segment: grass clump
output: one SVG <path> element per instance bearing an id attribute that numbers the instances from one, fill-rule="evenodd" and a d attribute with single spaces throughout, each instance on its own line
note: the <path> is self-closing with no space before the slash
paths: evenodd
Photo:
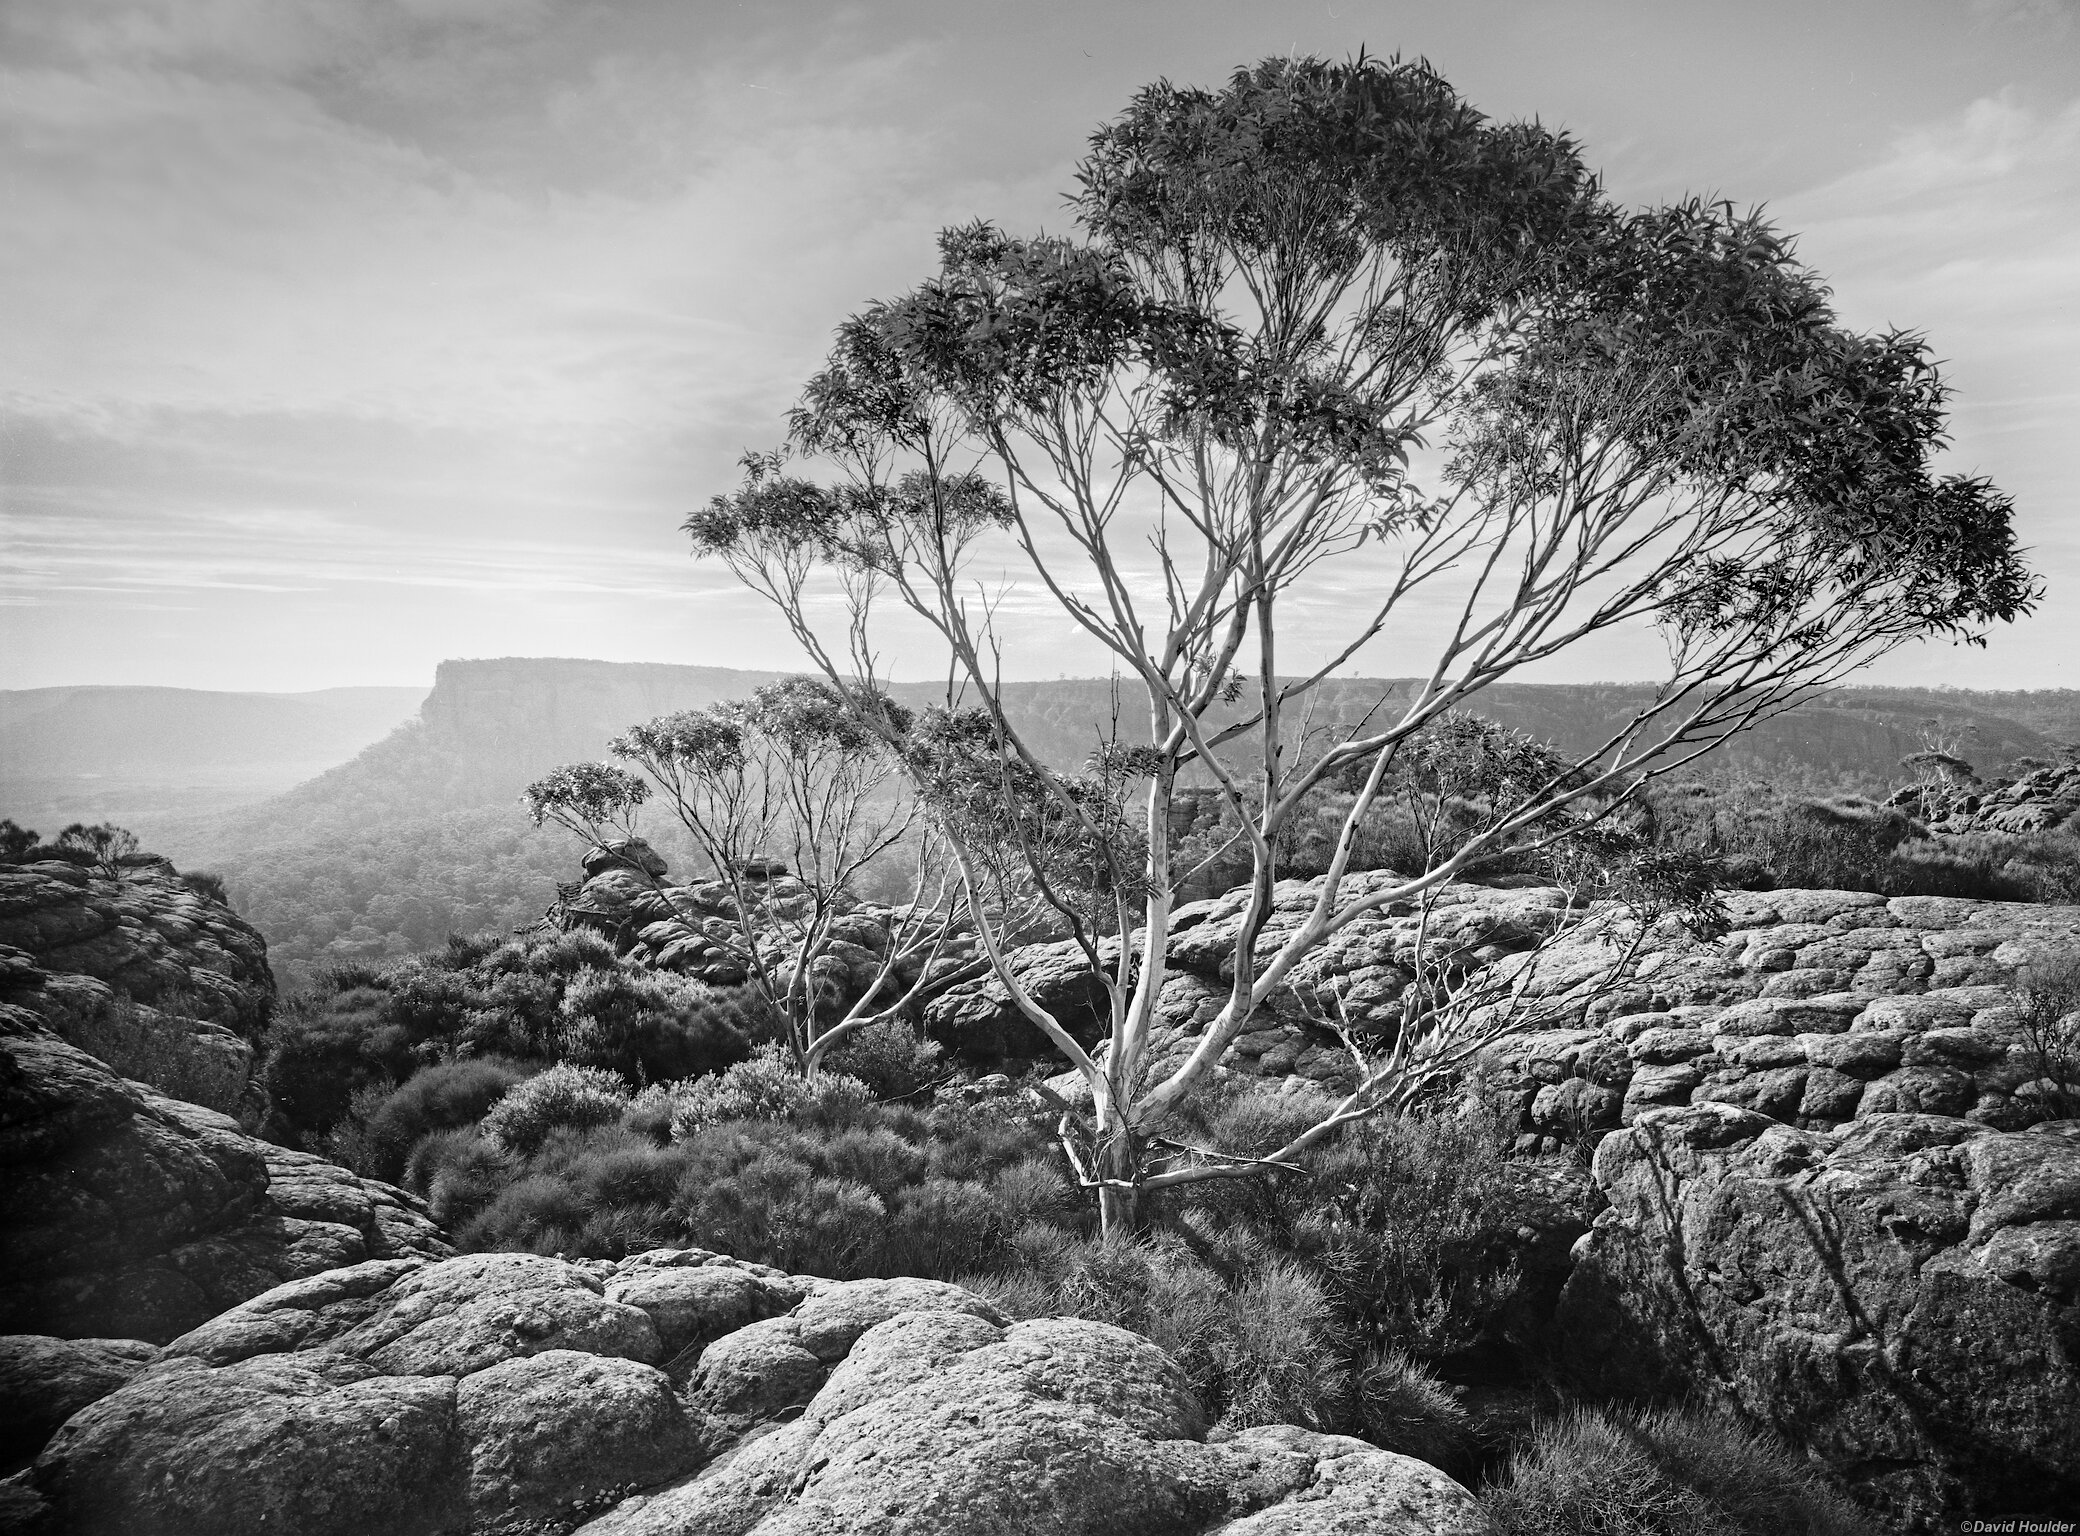
<path id="1" fill-rule="evenodd" d="M 1661 1406 L 1649 1409 L 1579 1408 L 1543 1422 L 1512 1458 L 1502 1479 L 1483 1491 L 1482 1503 L 1496 1536 L 1875 1536 L 1874 1527 L 1800 1458 L 1719 1411 Z"/>

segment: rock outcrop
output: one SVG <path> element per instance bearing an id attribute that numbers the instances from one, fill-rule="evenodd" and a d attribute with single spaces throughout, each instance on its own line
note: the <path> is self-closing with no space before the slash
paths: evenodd
<path id="1" fill-rule="evenodd" d="M 275 992 L 261 935 L 226 906 L 189 888 L 165 860 L 142 854 L 127 858 L 117 876 L 60 860 L 0 868 L 0 944 L 23 952 L 43 971 L 89 976 L 139 1003 L 244 1030 L 259 1024 Z"/>
<path id="2" fill-rule="evenodd" d="M 124 1385 L 160 1355 L 159 1348 L 141 1341 L 125 1339 L 65 1339 L 33 1335 L 0 1335 L 0 1471 L 11 1471 L 34 1455 L 62 1423 L 80 1409 Z"/>
<path id="3" fill-rule="evenodd" d="M 2001 779 L 1986 783 L 1948 780 L 1911 785 L 1893 794 L 1886 803 L 1925 823 L 1931 832 L 1950 835 L 1987 832 L 2021 835 L 2080 829 L 2080 762 L 2042 768 L 2013 779 Z"/>
<path id="4" fill-rule="evenodd" d="M 1706 941 L 1667 921 L 1649 936 L 1628 973 L 1617 970 L 1625 946 L 1615 911 L 1574 909 L 1557 887 L 1449 886 L 1424 915 L 1401 903 L 1361 916 L 1304 960 L 1249 1024 L 1226 1064 L 1238 1072 L 1342 1089 L 1354 1081 L 1350 1053 L 1331 1025 L 1342 1021 L 1362 1037 L 1392 1035 L 1415 970 L 1419 936 L 1430 961 L 1468 977 L 1517 977 L 1520 1030 L 1499 1041 L 1484 1058 L 1493 1081 L 1517 1100 L 1528 1150 L 1549 1150 L 1628 1124 L 1644 1111 L 1695 1102 L 1727 1102 L 1809 1129 L 1835 1127 L 1869 1114 L 1917 1112 L 1957 1115 L 1997 1129 L 2020 1129 L 2059 1112 L 2060 1095 L 2026 1030 L 2013 993 L 2019 968 L 2046 951 L 2080 952 L 2080 907 L 1802 890 L 1727 893 L 1728 932 Z M 1179 1065 L 1226 1001 L 1244 892 L 1178 909 L 1153 1039 L 1152 1073 Z M 1056 943 L 1015 952 L 1020 976 L 1074 1029 L 1098 1038 L 1098 1006 L 1073 947 Z M 926 1010 L 934 1034 L 1002 1041 L 1024 1027 L 1006 989 L 991 977 L 955 985 Z M 1267 958 L 1305 917 L 1321 889 L 1313 880 L 1281 882 L 1256 948 Z M 1347 880 L 1343 899 L 1361 897 L 1391 874 L 1362 874 Z"/>
<path id="5" fill-rule="evenodd" d="M 1279 1536 L 1347 1532 L 1470 1535 L 1482 1528 L 1472 1496 L 1431 1466 L 1359 1442 L 1281 1426 L 1210 1437 L 1179 1368 L 1145 1339 L 1099 1324 L 1064 1318 L 1015 1323 L 959 1287 L 918 1280 L 836 1282 L 798 1277 L 690 1249 L 646 1254 L 616 1263 L 507 1254 L 366 1263 L 278 1287 L 169 1345 L 163 1358 L 65 1423 L 34 1464 L 34 1489 L 50 1519 L 78 1533 L 421 1532 L 455 1529 L 771 1536 L 845 1531 L 899 1536 L 1044 1528 L 1071 1536 Z"/>
<path id="6" fill-rule="evenodd" d="M 2069 1515 L 2080 1503 L 2080 1122 L 2049 1123 L 2011 1133 L 1952 1116 L 1882 1112 L 1832 1131 L 1801 1130 L 1729 1103 L 1647 1111 L 1599 1146 L 1594 1174 L 1612 1204 L 1580 1247 L 1554 1332 L 1577 1383 L 1593 1391 L 1634 1395 L 1716 1391 L 1827 1462 L 1862 1502 L 1910 1532 L 1953 1531 L 1967 1518 Z"/>
<path id="7" fill-rule="evenodd" d="M 555 913 L 562 925 L 598 932 L 630 963 L 682 974 L 725 992 L 747 985 L 750 951 L 730 887 L 720 879 L 671 885 L 665 861 L 642 839 L 625 839 L 589 849 L 583 861 L 585 880 L 564 890 Z M 836 919 L 810 972 L 815 985 L 841 1008 L 878 986 L 889 1003 L 908 992 L 919 980 L 928 959 L 935 988 L 981 972 L 972 938 L 956 933 L 933 955 L 903 955 L 883 978 L 882 963 L 903 927 L 900 914 L 879 903 L 853 903 Z M 752 880 L 752 899 L 764 905 L 776 921 L 757 924 L 756 944 L 767 965 L 780 966 L 796 953 L 795 925 L 810 898 L 801 883 L 775 864 Z M 996 1066 L 1007 1053 L 1002 1041 L 979 1032 L 962 1038 L 964 1060 Z M 1049 1049 L 1043 1036 L 1019 1019 L 1025 1055 Z"/>
<path id="8" fill-rule="evenodd" d="M 165 1340 L 285 1280 L 372 1258 L 409 1254 L 438 1257 L 451 1251 L 415 1197 L 317 1158 L 247 1137 L 231 1118 L 122 1078 L 94 1057 L 48 1032 L 22 1010 L 0 1007 L 0 1333 Z"/>
<path id="9" fill-rule="evenodd" d="M 1257 1013 L 1233 1048 L 1227 1066 L 1246 1075 L 1299 1081 L 1329 1089 L 1346 1088 L 1354 1081 L 1352 1060 L 1337 1031 L 1339 1023 L 1376 1036 L 1399 1026 L 1403 994 L 1415 977 L 1419 947 L 1431 963 L 1477 970 L 1538 947 L 1573 910 L 1560 889 L 1532 884 L 1519 887 L 1457 886 L 1441 891 L 1427 914 L 1404 902 L 1363 914 L 1305 958 Z M 1160 1076 L 1183 1062 L 1228 999 L 1246 889 L 1176 909 L 1151 1051 L 1150 1074 Z M 999 981 L 989 975 L 953 986 L 926 1008 L 927 1030 L 965 1055 L 974 1039 L 986 1042 L 1040 1040 Z M 1073 944 L 1059 943 L 1022 948 L 1011 959 L 1023 982 L 1078 1037 L 1099 1038 L 1103 1007 Z M 1269 958 L 1306 919 L 1320 893 L 1320 880 L 1280 881 L 1255 946 L 1260 961 Z M 1381 870 L 1347 877 L 1339 899 L 1357 900 L 1402 878 Z"/>
<path id="10" fill-rule="evenodd" d="M 1577 1013 L 1578 1024 L 1519 1035 L 1490 1053 L 1497 1079 L 1518 1097 L 1526 1134 L 1549 1146 L 1630 1123 L 1649 1110 L 1693 1103 L 1726 1103 L 1807 1129 L 1833 1128 L 1872 1114 L 1927 1113 L 1960 1117 L 1995 1129 L 2018 1130 L 2059 1113 L 2059 1090 L 2025 1029 L 2013 992 L 2018 969 L 2043 951 L 2080 950 L 2080 908 L 1823 890 L 1729 893 L 1730 931 L 1708 943 L 1671 928 L 1656 932 L 1626 984 L 1604 987 L 1616 949 L 1592 924 L 1548 947 L 1539 957 L 1530 988 L 1548 1014 Z"/>
<path id="11" fill-rule="evenodd" d="M 179 1099 L 231 1114 L 239 1111 L 253 1065 L 252 1036 L 267 1018 L 275 992 L 262 937 L 227 907 L 186 885 L 164 860 L 134 855 L 114 874 L 58 860 L 0 868 L 0 1001 L 28 1011 L 58 1035 L 128 1076 Z"/>

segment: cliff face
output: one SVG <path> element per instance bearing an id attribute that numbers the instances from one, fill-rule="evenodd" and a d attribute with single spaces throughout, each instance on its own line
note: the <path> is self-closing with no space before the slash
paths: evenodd
<path id="1" fill-rule="evenodd" d="M 699 707 L 746 694 L 759 685 L 788 674 L 690 666 L 615 663 L 555 658 L 448 660 L 437 668 L 435 686 L 419 710 L 427 745 L 437 752 L 458 754 L 483 767 L 485 779 L 509 793 L 558 762 L 602 758 L 607 740 L 633 724 L 673 711 Z"/>

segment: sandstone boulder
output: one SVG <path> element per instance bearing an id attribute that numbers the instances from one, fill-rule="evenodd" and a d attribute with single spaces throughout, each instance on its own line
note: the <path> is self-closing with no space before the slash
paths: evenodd
<path id="1" fill-rule="evenodd" d="M 456 1390 L 457 1428 L 468 1453 L 467 1503 L 474 1521 L 483 1525 L 576 1509 L 618 1491 L 639 1489 L 691 1469 L 703 1458 L 704 1438 L 663 1372 L 634 1361 L 563 1349 L 505 1359 L 463 1380 Z M 582 1404 L 582 1417 L 573 1423 L 573 1404 Z"/>
<path id="2" fill-rule="evenodd" d="M 1955 1530 L 1961 1518 L 2058 1514 L 2080 1504 L 2080 1122 L 2005 1133 L 1959 1117 L 1875 1113 L 1834 1131 L 1801 1130 L 1723 1103 L 1647 1111 L 1597 1149 L 1594 1175 L 1611 1203 L 1584 1242 L 1563 1296 L 1555 1335 L 1578 1382 L 1593 1392 L 1629 1395 L 1714 1391 L 1827 1462 L 1861 1501 L 1904 1530 Z"/>
<path id="3" fill-rule="evenodd" d="M 0 944 L 23 952 L 46 973 L 89 976 L 132 1001 L 187 1018 L 212 1021 L 246 1034 L 262 1021 L 275 993 L 263 937 L 229 908 L 189 888 L 164 860 L 143 860 L 114 876 L 60 861 L 0 867 Z"/>
<path id="4" fill-rule="evenodd" d="M 17 1015 L 0 1046 L 0 1329 L 65 1337 L 116 1336 L 161 1341 L 280 1282 L 368 1259 L 410 1253 L 434 1257 L 451 1251 L 414 1197 L 309 1156 L 257 1141 L 224 1116 L 121 1079 L 97 1060 Z"/>
<path id="5" fill-rule="evenodd" d="M 37 1460 L 35 1476 L 69 1531 L 137 1536 L 242 1536 L 246 1533 L 384 1531 L 432 1536 L 466 1521 L 470 1460 L 459 1426 L 453 1377 L 384 1376 L 341 1354 L 259 1357 L 213 1369 L 192 1358 L 168 1360 L 76 1415 L 59 1430 Z"/>
<path id="6" fill-rule="evenodd" d="M 64 1339 L 32 1335 L 0 1335 L 0 1464 L 10 1468 L 34 1455 L 65 1420 L 80 1409 L 125 1384 L 159 1356 L 159 1349 L 142 1341 L 119 1339 Z"/>
<path id="7" fill-rule="evenodd" d="M 1211 1440 L 1180 1369 L 1145 1339 L 1099 1324 L 1056 1318 L 1015 1324 L 971 1292 L 924 1280 L 830 1282 L 691 1251 L 650 1253 L 615 1263 L 508 1254 L 369 1262 L 282 1285 L 172 1343 L 163 1359 L 71 1418 L 38 1456 L 29 1490 L 62 1529 L 87 1533 L 429 1532 L 468 1529 L 638 1533 L 995 1533 L 1041 1528 L 1091 1536 L 1478 1531 L 1472 1496 L 1431 1467 L 1354 1441 L 1278 1426 Z M 694 1360 L 683 1391 L 652 1361 L 675 1346 Z"/>
<path id="8" fill-rule="evenodd" d="M 840 1531 L 892 1536 L 1041 1529 L 1085 1536 L 1175 1536 L 1208 1531 L 1474 1533 L 1483 1528 L 1472 1497 L 1435 1468 L 1352 1440 L 1278 1426 L 1208 1443 L 1198 1408 L 1175 1365 L 1145 1340 L 1103 1324 L 1050 1318 L 1005 1327 L 978 1313 L 905 1312 L 863 1333 L 800 1417 L 676 1487 L 635 1498 L 583 1529 L 587 1536 L 655 1536 L 697 1530 L 712 1536 L 793 1536 Z"/>

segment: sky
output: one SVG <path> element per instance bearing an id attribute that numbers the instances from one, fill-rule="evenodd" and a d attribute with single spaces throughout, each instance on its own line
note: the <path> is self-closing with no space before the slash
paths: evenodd
<path id="1" fill-rule="evenodd" d="M 795 663 L 778 623 L 719 568 L 690 560 L 679 521 L 734 478 L 738 454 L 770 443 L 839 319 L 931 272 L 937 229 L 981 215 L 1015 231 L 1067 227 L 1061 199 L 1087 135 L 1152 79 L 1215 85 L 1234 66 L 1278 53 L 1423 55 L 1490 116 L 1566 128 L 1618 198 L 1637 205 L 1697 192 L 1763 206 L 1830 283 L 1845 323 L 1925 331 L 1956 393 L 1946 467 L 1990 476 L 2012 495 L 2048 601 L 1981 650 L 1923 645 L 1878 662 L 1867 680 L 1976 687 L 2080 686 L 2080 0 L 1442 0 L 1438 3 L 902 0 L 871 4 L 619 0 L 0 0 L 0 688 L 130 683 L 276 691 L 425 682 L 447 656 L 553 655 L 769 668 Z M 1030 677 L 1094 671 L 1035 603 L 1015 611 L 1006 669 Z M 1540 675 L 1567 681 L 1631 676 L 1624 646 L 1602 646 Z"/>

